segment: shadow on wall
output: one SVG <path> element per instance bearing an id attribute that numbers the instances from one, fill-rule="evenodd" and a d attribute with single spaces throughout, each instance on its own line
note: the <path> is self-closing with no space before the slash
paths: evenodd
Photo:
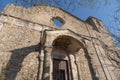
<path id="1" fill-rule="evenodd" d="M 6 79 L 4 80 L 15 80 L 18 72 L 20 71 L 22 67 L 22 63 L 27 56 L 28 55 L 30 54 L 28 53 L 35 52 L 40 52 L 40 45 L 38 44 L 39 45 L 35 45 L 31 46 L 18 49 L 13 50 L 9 52 L 12 52 L 12 54 L 9 61 L 7 65 L 8 66 L 6 74 Z M 38 66 L 38 72 L 39 70 L 39 64 Z M 38 55 L 38 60 L 40 60 L 39 57 Z M 37 77 L 39 77 L 38 74 Z"/>
<path id="2" fill-rule="evenodd" d="M 90 57 L 87 49 L 85 48 L 83 48 L 86 54 L 85 55 L 85 56 L 87 59 L 89 66 L 92 78 L 92 80 L 99 80 L 98 75 L 96 75 L 96 73 L 93 68 L 93 65 L 91 61 L 91 57 Z"/>

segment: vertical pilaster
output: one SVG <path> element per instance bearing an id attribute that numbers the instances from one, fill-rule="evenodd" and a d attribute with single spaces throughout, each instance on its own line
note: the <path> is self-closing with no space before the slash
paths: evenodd
<path id="1" fill-rule="evenodd" d="M 44 62 L 44 50 L 42 48 L 40 55 L 40 66 L 39 64 L 40 68 L 39 71 L 40 69 L 39 74 L 39 80 L 42 80 L 43 66 Z"/>
<path id="2" fill-rule="evenodd" d="M 43 75 L 43 79 L 41 80 L 50 80 L 50 71 L 51 67 L 50 69 L 51 61 L 51 56 L 52 48 L 45 48 L 44 58 L 44 62 Z"/>
<path id="3" fill-rule="evenodd" d="M 80 80 L 92 80 L 92 76 L 91 75 L 89 66 L 88 61 L 85 55 L 86 55 L 83 49 L 79 49 L 81 50 L 76 54 L 76 62 L 78 69 Z"/>
<path id="4" fill-rule="evenodd" d="M 73 75 L 73 80 L 79 80 L 78 77 L 77 73 L 78 75 L 77 71 L 77 67 L 76 67 L 74 55 L 70 54 L 69 56 L 71 64 L 72 71 Z"/>

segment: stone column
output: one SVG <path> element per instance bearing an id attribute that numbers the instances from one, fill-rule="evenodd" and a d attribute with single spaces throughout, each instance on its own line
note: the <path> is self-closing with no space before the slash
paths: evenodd
<path id="1" fill-rule="evenodd" d="M 44 60 L 43 75 L 43 79 L 41 80 L 50 80 L 50 75 L 51 77 L 50 71 L 51 67 L 50 69 L 51 61 L 51 56 L 52 48 L 45 48 L 45 50 L 44 57 L 45 55 Z"/>
<path id="2" fill-rule="evenodd" d="M 71 64 L 72 71 L 73 75 L 73 80 L 78 80 L 78 76 L 77 67 L 76 67 L 74 55 L 72 55 L 70 54 L 69 56 Z"/>
<path id="3" fill-rule="evenodd" d="M 40 55 L 40 67 L 39 76 L 39 80 L 42 80 L 43 66 L 44 62 L 44 50 L 42 48 Z"/>

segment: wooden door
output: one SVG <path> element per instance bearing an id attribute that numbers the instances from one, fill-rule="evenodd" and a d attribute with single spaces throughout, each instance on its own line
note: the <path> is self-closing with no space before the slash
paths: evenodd
<path id="1" fill-rule="evenodd" d="M 68 61 L 64 60 L 53 59 L 53 80 L 69 80 L 68 73 L 68 67 L 67 62 Z"/>

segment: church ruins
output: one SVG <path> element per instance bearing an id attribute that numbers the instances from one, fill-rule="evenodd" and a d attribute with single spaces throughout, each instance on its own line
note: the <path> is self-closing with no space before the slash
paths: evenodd
<path id="1" fill-rule="evenodd" d="M 17 5 L 9 4 L 3 11 L 0 15 L 0 80 L 119 80 L 120 78 L 120 71 L 116 62 L 109 57 L 109 54 L 113 56 L 110 57 L 115 57 L 117 52 L 117 48 L 112 39 L 102 22 L 102 21 L 96 18 L 92 17 L 90 17 L 85 21 L 82 20 L 59 8 L 55 7 L 45 6 L 35 6 L 27 9 Z M 111 48 L 111 46 L 115 46 L 114 48 Z"/>

